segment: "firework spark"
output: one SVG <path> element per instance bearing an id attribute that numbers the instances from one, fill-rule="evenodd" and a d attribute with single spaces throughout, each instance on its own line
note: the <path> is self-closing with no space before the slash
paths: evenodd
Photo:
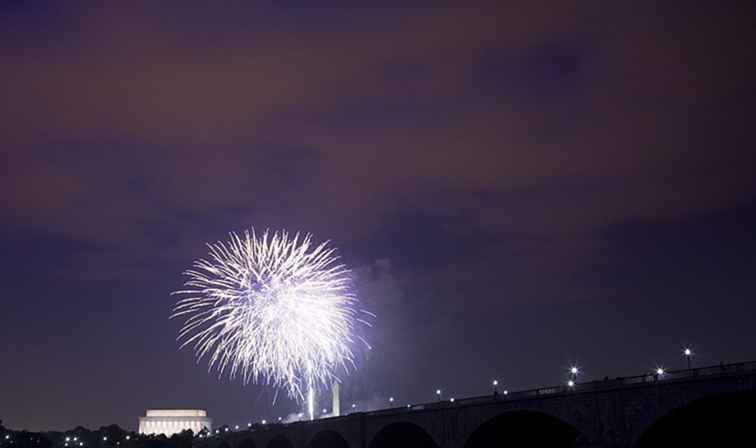
<path id="1" fill-rule="evenodd" d="M 228 241 L 209 244 L 209 257 L 194 262 L 192 269 L 185 271 L 187 289 L 173 293 L 186 296 L 176 304 L 172 318 L 183 316 L 185 321 L 178 338 L 182 343 L 181 347 L 192 345 L 198 362 L 207 357 L 209 372 L 216 368 L 220 378 L 226 371 L 230 378 L 241 377 L 245 384 L 251 382 L 285 389 L 290 397 L 301 402 L 305 396 L 338 380 L 338 371 L 346 371 L 354 364 L 352 346 L 355 338 L 364 341 L 354 332 L 357 322 L 368 324 L 356 308 L 357 301 L 352 292 L 351 272 L 339 262 L 334 250 L 327 242 L 315 246 L 311 234 L 291 236 L 285 232 L 256 234 L 253 228 L 242 235 L 231 233 Z"/>

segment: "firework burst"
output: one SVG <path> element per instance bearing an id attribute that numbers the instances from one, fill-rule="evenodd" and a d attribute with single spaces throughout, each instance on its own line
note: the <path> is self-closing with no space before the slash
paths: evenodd
<path id="1" fill-rule="evenodd" d="M 183 273 L 188 277 L 184 290 L 173 293 L 185 296 L 175 306 L 172 318 L 183 317 L 185 321 L 178 338 L 182 343 L 181 347 L 192 346 L 198 362 L 207 358 L 209 371 L 217 370 L 220 377 L 227 373 L 230 378 L 241 377 L 245 383 L 265 384 L 285 389 L 290 397 L 299 401 L 337 380 L 338 371 L 347 371 L 354 364 L 352 347 L 354 339 L 365 341 L 354 333 L 357 322 L 368 323 L 359 316 L 363 311 L 356 310 L 357 300 L 353 294 L 351 272 L 341 263 L 329 243 L 313 244 L 311 234 L 291 236 L 285 232 L 255 234 L 254 228 L 242 235 L 231 233 L 229 241 L 210 244 L 208 258 L 195 261 L 192 268 Z"/>

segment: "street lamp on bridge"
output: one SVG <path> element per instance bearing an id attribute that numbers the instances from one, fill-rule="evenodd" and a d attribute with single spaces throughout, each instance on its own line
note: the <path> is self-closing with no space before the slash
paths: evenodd
<path id="1" fill-rule="evenodd" d="M 575 385 L 577 378 L 578 373 L 579 375 L 579 369 L 576 365 L 572 365 L 569 369 L 569 378 L 567 384 L 569 388 L 573 388 Z"/>
<path id="2" fill-rule="evenodd" d="M 691 359 L 693 355 L 693 351 L 688 347 L 685 347 L 683 351 L 683 355 L 685 356 L 688 370 L 690 370 L 692 366 L 691 365 Z"/>

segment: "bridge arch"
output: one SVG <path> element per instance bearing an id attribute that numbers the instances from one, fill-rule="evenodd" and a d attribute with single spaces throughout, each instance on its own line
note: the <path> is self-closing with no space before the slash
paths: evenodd
<path id="1" fill-rule="evenodd" d="M 245 438 L 240 442 L 236 448 L 256 448 L 255 444 L 251 438 Z"/>
<path id="2" fill-rule="evenodd" d="M 293 444 L 289 440 L 289 439 L 284 436 L 280 434 L 271 439 L 266 448 L 294 448 Z"/>
<path id="3" fill-rule="evenodd" d="M 423 428 L 415 424 L 407 422 L 396 422 L 383 427 L 373 438 L 369 445 L 369 448 L 385 448 L 406 447 L 411 448 L 438 448 L 438 444 L 434 440 Z"/>
<path id="4" fill-rule="evenodd" d="M 640 437 L 636 445 L 639 448 L 662 446 L 750 446 L 749 439 L 753 444 L 753 411 L 756 406 L 756 391 L 740 391 L 700 398 L 675 409 L 658 419 L 647 428 Z"/>
<path id="5" fill-rule="evenodd" d="M 519 410 L 504 413 L 490 419 L 479 426 L 469 437 L 463 448 L 484 448 L 504 446 L 524 446 L 567 447 L 576 446 L 580 433 L 575 427 L 555 417 L 545 413 L 536 411 Z"/>
<path id="6" fill-rule="evenodd" d="M 307 448 L 350 448 L 347 442 L 338 432 L 331 430 L 324 430 L 317 433 L 311 440 L 307 446 Z"/>

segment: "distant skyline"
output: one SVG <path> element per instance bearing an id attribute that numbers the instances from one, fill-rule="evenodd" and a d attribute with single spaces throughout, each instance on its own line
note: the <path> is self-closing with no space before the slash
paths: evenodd
<path id="1" fill-rule="evenodd" d="M 393 396 L 401 404 L 432 400 L 437 387 L 454 397 L 489 393 L 492 379 L 511 390 L 562 383 L 575 363 L 585 380 L 684 367 L 683 347 L 693 347 L 695 366 L 756 359 L 756 275 L 756 189 L 754 135 L 753 5 L 638 2 L 623 6 L 600 1 L 530 3 L 514 2 L 439 3 L 434 9 L 399 1 L 357 6 L 334 3 L 275 5 L 239 2 L 221 6 L 198 2 L 134 2 L 98 5 L 74 2 L 3 2 L 0 10 L 0 79 L 5 91 L 0 126 L 1 309 L 0 316 L 0 420 L 13 429 L 56 430 L 117 424 L 133 430 L 147 408 L 206 409 L 216 424 L 238 424 L 300 412 L 298 407 L 270 388 L 220 379 L 175 342 L 180 322 L 168 320 L 185 268 L 207 252 L 205 244 L 250 227 L 309 232 L 333 243 L 356 275 L 357 293 L 364 307 L 378 316 L 365 335 L 376 349 L 360 354 L 356 370 L 343 378 L 342 401 L 378 404 Z"/>

